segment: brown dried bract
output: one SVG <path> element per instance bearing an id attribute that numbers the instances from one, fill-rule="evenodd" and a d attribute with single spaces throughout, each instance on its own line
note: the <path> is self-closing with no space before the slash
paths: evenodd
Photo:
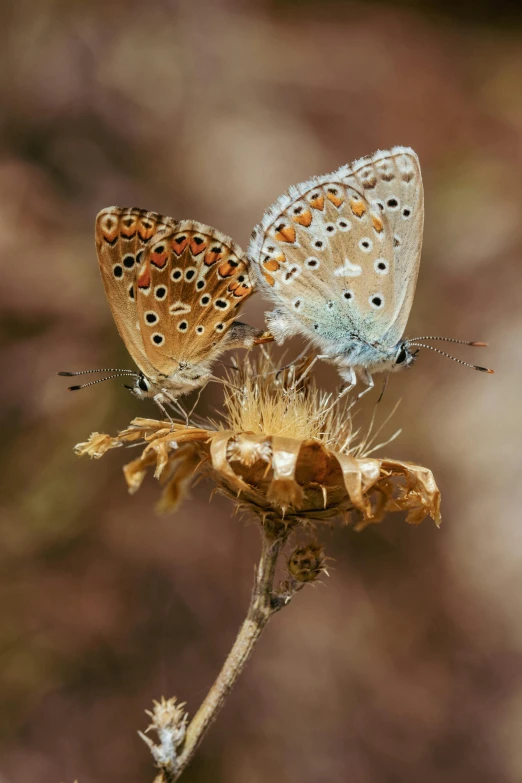
<path id="1" fill-rule="evenodd" d="M 348 522 L 352 511 L 357 530 L 369 523 L 380 522 L 388 512 L 407 510 L 406 522 L 417 525 L 429 514 L 438 525 L 440 521 L 440 494 L 432 474 L 427 468 L 396 460 L 354 456 L 332 450 L 320 441 L 224 430 L 210 430 L 138 418 L 115 438 L 94 433 L 87 442 L 76 446 L 77 453 L 98 457 L 110 449 L 141 440 L 144 446 L 141 455 L 125 466 L 124 471 L 130 492 L 136 492 L 150 468 L 164 486 L 159 508 L 163 511 L 177 508 L 191 482 L 201 473 L 209 477 L 218 489 L 232 498 L 242 508 L 254 513 L 262 520 L 274 516 L 285 520 L 285 524 L 328 520 L 340 516 Z"/>

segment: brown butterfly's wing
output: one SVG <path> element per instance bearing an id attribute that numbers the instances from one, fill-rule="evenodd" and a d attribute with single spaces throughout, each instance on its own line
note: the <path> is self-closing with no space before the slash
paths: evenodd
<path id="1" fill-rule="evenodd" d="M 143 265 L 147 245 L 157 232 L 176 225 L 174 219 L 137 208 L 108 207 L 97 214 L 95 230 L 96 248 L 100 270 L 107 298 L 118 330 L 129 352 L 141 371 L 149 378 L 154 378 L 157 373 L 146 354 L 139 328 L 136 304 L 136 280 Z"/>
<path id="2" fill-rule="evenodd" d="M 163 374 L 168 375 L 179 369 L 179 364 L 185 362 L 192 365 L 214 358 L 224 349 L 224 339 L 237 314 L 237 308 L 253 291 L 246 258 L 241 250 L 231 239 L 212 228 L 190 220 L 184 220 L 154 238 L 147 250 L 145 261 L 137 281 L 137 308 L 144 348 L 149 362 Z"/>

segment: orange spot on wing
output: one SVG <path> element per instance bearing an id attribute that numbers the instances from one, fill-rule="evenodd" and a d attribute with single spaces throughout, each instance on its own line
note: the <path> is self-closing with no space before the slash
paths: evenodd
<path id="1" fill-rule="evenodd" d="M 231 284 L 229 287 L 229 291 L 233 292 L 233 298 L 242 298 L 252 293 L 252 288 L 242 285 L 236 284 L 234 288 L 231 287 L 235 284 Z"/>
<path id="2" fill-rule="evenodd" d="M 362 217 L 367 211 L 366 207 L 361 200 L 350 199 L 350 204 L 351 210 L 354 215 L 358 217 Z"/>
<path id="3" fill-rule="evenodd" d="M 274 286 L 275 282 L 275 280 L 273 276 L 265 272 L 264 271 L 263 275 L 266 281 L 270 286 Z"/>
<path id="4" fill-rule="evenodd" d="M 330 193 L 327 193 L 327 197 L 330 201 L 332 203 L 337 207 L 338 207 L 344 202 L 344 198 Z"/>
<path id="5" fill-rule="evenodd" d="M 280 265 L 276 259 L 269 259 L 269 260 L 263 263 L 263 265 L 264 269 L 270 272 L 277 271 L 280 267 Z"/>
<path id="6" fill-rule="evenodd" d="M 102 227 L 102 233 L 104 240 L 110 244 L 114 244 L 118 236 L 118 229 L 115 223 L 114 226 L 109 229 Z"/>
<path id="7" fill-rule="evenodd" d="M 237 262 L 231 263 L 230 260 L 225 260 L 218 268 L 218 272 L 220 276 L 224 278 L 229 277 L 235 274 L 237 270 L 237 266 L 238 266 Z"/>
<path id="8" fill-rule="evenodd" d="M 317 198 L 310 200 L 310 205 L 315 209 L 323 211 L 324 207 L 324 195 L 320 194 Z"/>
<path id="9" fill-rule="evenodd" d="M 374 215 L 373 217 L 372 215 L 372 223 L 373 227 L 378 233 L 382 232 L 384 227 L 383 224 L 382 220 L 378 217 Z"/>
<path id="10" fill-rule="evenodd" d="M 210 266 L 219 261 L 223 258 L 223 253 L 220 251 L 213 251 L 211 248 L 205 255 L 204 259 L 204 263 L 206 266 Z"/>
<path id="11" fill-rule="evenodd" d="M 190 242 L 189 248 L 193 256 L 197 256 L 208 248 L 208 241 L 203 240 L 201 243 L 201 237 L 194 237 Z"/>
<path id="12" fill-rule="evenodd" d="M 150 267 L 146 264 L 138 278 L 137 283 L 139 289 L 146 289 L 150 287 L 151 281 L 151 276 Z"/>
<path id="13" fill-rule="evenodd" d="M 141 220 L 139 224 L 138 231 L 139 236 L 142 241 L 145 242 L 153 236 L 155 232 L 155 224 L 151 221 L 148 220 L 146 221 Z"/>
<path id="14" fill-rule="evenodd" d="M 294 243 L 296 239 L 296 229 L 290 226 L 288 226 L 276 231 L 275 238 L 283 242 L 290 243 Z"/>
<path id="15" fill-rule="evenodd" d="M 168 255 L 164 250 L 162 253 L 152 252 L 150 256 L 150 260 L 153 265 L 158 268 L 163 269 L 168 261 Z"/>
<path id="16" fill-rule="evenodd" d="M 312 222 L 312 213 L 308 210 L 298 215 L 293 215 L 293 221 L 305 227 L 309 227 Z"/>
<path id="17" fill-rule="evenodd" d="M 189 241 L 188 237 L 184 234 L 177 236 L 172 239 L 171 245 L 176 255 L 180 256 L 183 252 L 187 246 Z"/>
<path id="18" fill-rule="evenodd" d="M 130 239 L 134 237 L 136 233 L 136 223 L 137 223 L 136 219 L 132 219 L 132 221 L 130 220 L 122 222 L 120 229 L 121 236 L 126 239 Z"/>

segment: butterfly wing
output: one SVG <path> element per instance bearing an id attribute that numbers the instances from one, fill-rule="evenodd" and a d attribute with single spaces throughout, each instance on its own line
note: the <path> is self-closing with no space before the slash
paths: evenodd
<path id="1" fill-rule="evenodd" d="M 193 221 L 185 220 L 156 236 L 147 251 L 143 267 L 137 281 L 137 308 L 145 352 L 149 361 L 166 377 L 179 369 L 179 364 L 185 362 L 192 365 L 216 356 L 222 351 L 223 339 L 232 324 L 238 308 L 253 291 L 246 259 L 242 251 L 231 239 L 212 228 Z"/>
<path id="2" fill-rule="evenodd" d="M 108 207 L 97 214 L 95 230 L 96 248 L 100 270 L 107 298 L 118 330 L 131 356 L 142 372 L 149 378 L 154 378 L 157 373 L 146 354 L 139 328 L 136 305 L 136 280 L 143 263 L 146 246 L 158 231 L 177 225 L 174 219 L 137 208 Z"/>
<path id="3" fill-rule="evenodd" d="M 358 160 L 350 166 L 341 168 L 337 173 L 346 184 L 359 188 L 372 205 L 378 208 L 386 219 L 393 235 L 395 306 L 391 325 L 379 341 L 385 345 L 391 346 L 396 344 L 402 336 L 410 313 L 416 286 L 422 247 L 424 212 L 423 188 L 419 159 L 411 148 L 395 147 L 388 151 L 378 151 L 374 155 Z"/>
<path id="4" fill-rule="evenodd" d="M 370 204 L 359 185 L 347 184 L 339 172 L 314 179 L 291 188 L 288 194 L 280 198 L 265 215 L 261 224 L 254 230 L 249 251 L 261 286 L 272 300 L 285 308 L 300 331 L 310 338 L 333 343 L 343 351 L 356 336 L 370 342 L 378 339 L 389 328 L 395 308 L 393 236 L 386 218 L 377 207 Z"/>

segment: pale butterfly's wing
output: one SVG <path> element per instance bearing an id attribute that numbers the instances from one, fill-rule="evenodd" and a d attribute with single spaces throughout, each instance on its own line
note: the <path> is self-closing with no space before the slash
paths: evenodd
<path id="1" fill-rule="evenodd" d="M 337 173 L 344 182 L 359 189 L 373 206 L 378 208 L 385 217 L 393 235 L 395 306 L 391 324 L 385 334 L 380 337 L 380 342 L 386 346 L 393 346 L 401 339 L 410 313 L 416 286 L 422 247 L 424 215 L 423 185 L 419 160 L 415 152 L 408 147 L 395 147 L 388 151 L 378 151 L 374 155 L 360 159 L 349 166 L 341 168 Z"/>
<path id="2" fill-rule="evenodd" d="M 158 371 L 167 376 L 178 370 L 180 363 L 197 364 L 219 355 L 224 348 L 224 339 L 237 313 L 237 309 L 253 291 L 248 269 L 248 263 L 241 249 L 228 237 L 214 229 L 194 221 L 184 220 L 155 237 L 147 251 L 146 259 L 137 282 L 137 307 L 144 347 L 149 361 Z"/>
<path id="3" fill-rule="evenodd" d="M 136 303 L 136 279 L 143 265 L 146 247 L 157 232 L 176 225 L 175 219 L 137 208 L 110 207 L 103 210 L 97 215 L 95 229 L 96 250 L 101 274 L 107 298 L 118 330 L 128 350 L 138 367 L 148 378 L 156 377 L 156 372 L 145 351 L 139 327 Z"/>
<path id="4" fill-rule="evenodd" d="M 260 285 L 272 301 L 283 307 L 301 333 L 334 350 L 344 351 L 358 338 L 364 342 L 378 341 L 390 326 L 396 306 L 395 298 L 393 237 L 387 218 L 376 205 L 372 206 L 364 195 L 361 186 L 344 182 L 343 172 L 322 176 L 293 187 L 268 210 L 259 226 L 254 229 L 248 255 L 254 263 Z"/>

